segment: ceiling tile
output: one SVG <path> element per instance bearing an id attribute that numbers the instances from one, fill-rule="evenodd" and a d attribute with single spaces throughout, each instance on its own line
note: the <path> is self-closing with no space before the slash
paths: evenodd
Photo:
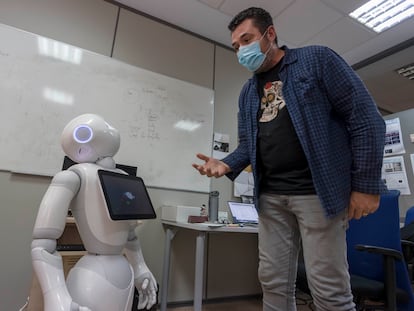
<path id="1" fill-rule="evenodd" d="M 401 111 L 413 108 L 413 82 L 403 78 L 394 72 L 377 72 L 377 74 L 369 79 L 364 80 L 366 86 L 371 93 L 374 94 L 374 98 L 376 102 L 380 107 L 394 112 Z"/>
<path id="2" fill-rule="evenodd" d="M 374 38 L 365 42 L 346 53 L 342 55 L 350 64 L 354 64 L 364 60 L 383 51 L 393 47 L 405 41 L 413 39 L 414 17 L 413 17 L 393 27 L 388 29 L 381 33 L 376 35 Z"/>
<path id="3" fill-rule="evenodd" d="M 381 59 L 375 62 L 375 65 L 369 65 L 362 68 L 358 70 L 360 76 L 366 79 L 370 79 L 376 76 L 379 68 L 381 72 L 392 72 L 414 61 L 414 45 L 407 48 L 392 55 Z M 409 81 L 413 83 L 414 81 Z M 399 75 L 396 76 L 400 77 Z"/>
<path id="4" fill-rule="evenodd" d="M 322 3 L 320 0 L 297 0 L 277 17 L 274 21 L 279 37 L 292 43 L 299 46 L 311 38 L 343 17 L 343 15 Z"/>
<path id="5" fill-rule="evenodd" d="M 398 75 L 395 70 L 413 61 L 414 49 L 414 45 L 377 61 L 376 62 L 356 70 L 358 74 L 363 80 L 379 106 L 384 109 L 394 112 L 406 110 L 414 107 L 414 97 L 413 86 L 414 82 L 404 78 Z"/>
<path id="6" fill-rule="evenodd" d="M 198 0 L 203 3 L 204 3 L 213 8 L 218 9 L 219 9 L 219 8 L 225 0 Z"/>
<path id="7" fill-rule="evenodd" d="M 297 46 L 292 43 L 285 40 L 283 40 L 279 38 L 278 39 L 278 46 L 282 47 L 283 46 L 285 45 L 290 48 L 296 48 L 299 46 Z"/>
<path id="8" fill-rule="evenodd" d="M 280 45 L 285 44 L 291 47 L 297 47 L 313 43 L 328 45 L 334 49 L 350 64 L 355 64 L 391 47 L 395 46 L 413 37 L 414 17 L 398 25 L 364 41 L 366 33 L 355 31 L 355 27 L 342 20 L 348 13 L 367 0 L 237 0 L 176 0 L 172 1 L 160 0 L 116 0 L 119 2 L 182 28 L 230 47 L 230 36 L 227 26 L 233 16 L 243 9 L 250 6 L 260 6 L 269 11 L 274 18 L 275 25 L 277 29 Z M 337 29 L 342 25 L 346 30 Z M 327 38 L 322 38 L 323 34 L 327 34 Z M 362 44 L 354 46 L 358 41 Z M 356 38 L 351 37 L 355 33 Z"/>
<path id="9" fill-rule="evenodd" d="M 337 9 L 344 14 L 347 15 L 354 10 L 369 1 L 367 0 L 345 0 L 347 1 L 341 0 L 320 0 L 323 2 L 328 6 Z"/>
<path id="10" fill-rule="evenodd" d="M 371 39 L 377 35 L 358 23 L 347 17 L 343 17 L 339 21 L 325 29 L 310 40 L 305 43 L 308 44 L 313 44 L 324 45 L 329 47 L 334 50 L 339 54 L 345 53 L 350 50 L 366 41 Z"/>
<path id="11" fill-rule="evenodd" d="M 272 0 L 236 0 L 238 1 L 232 0 L 225 0 L 220 9 L 223 12 L 229 15 L 234 16 L 244 9 L 251 7 L 260 7 L 268 11 L 271 16 L 275 16 L 279 14 L 289 5 L 295 1 L 293 0 L 280 0 L 276 1 Z"/>
<path id="12" fill-rule="evenodd" d="M 176 0 L 172 1 L 158 0 L 117 0 L 119 2 L 134 8 L 145 13 L 156 17 L 167 22 L 205 37 L 214 40 L 227 46 L 230 46 L 230 35 L 227 26 L 231 19 L 231 17 L 218 10 L 212 8 L 199 1 L 189 0 Z"/>

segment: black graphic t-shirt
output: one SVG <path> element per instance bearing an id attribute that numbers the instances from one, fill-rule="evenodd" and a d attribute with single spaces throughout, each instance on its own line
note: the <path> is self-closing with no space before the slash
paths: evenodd
<path id="1" fill-rule="evenodd" d="M 283 97 L 282 90 L 282 83 L 279 78 L 279 71 L 282 59 L 277 65 L 267 72 L 258 74 L 258 90 L 261 101 L 261 106 L 258 116 L 258 161 L 261 174 L 260 187 L 260 192 L 265 192 L 290 195 L 298 194 L 314 194 L 315 190 L 313 185 L 312 178 L 308 163 L 294 128 Z"/>

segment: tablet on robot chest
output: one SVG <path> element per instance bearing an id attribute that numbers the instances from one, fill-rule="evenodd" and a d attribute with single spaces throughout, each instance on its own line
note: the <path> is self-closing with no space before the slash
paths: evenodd
<path id="1" fill-rule="evenodd" d="M 102 170 L 98 170 L 98 174 L 105 199 L 109 214 L 112 220 L 152 219 L 157 217 L 156 215 L 145 185 L 141 177 L 126 175 L 114 172 Z"/>

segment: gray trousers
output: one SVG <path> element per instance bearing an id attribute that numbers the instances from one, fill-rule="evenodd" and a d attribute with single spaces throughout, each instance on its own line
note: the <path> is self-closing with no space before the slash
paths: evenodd
<path id="1" fill-rule="evenodd" d="M 303 251 L 308 281 L 316 311 L 346 311 L 355 310 L 355 306 L 351 292 L 346 250 L 346 230 L 348 226 L 347 211 L 331 219 L 326 217 L 317 195 L 286 195 L 262 194 L 259 199 L 259 267 L 258 274 L 263 292 L 263 311 L 296 311 L 295 294 L 295 286 L 297 271 L 297 262 L 302 240 Z"/>

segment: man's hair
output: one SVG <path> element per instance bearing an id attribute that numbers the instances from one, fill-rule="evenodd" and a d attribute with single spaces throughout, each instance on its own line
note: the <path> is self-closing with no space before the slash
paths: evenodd
<path id="1" fill-rule="evenodd" d="M 273 25 L 273 21 L 271 15 L 265 10 L 261 8 L 254 7 L 250 7 L 238 13 L 231 21 L 228 26 L 228 29 L 232 32 L 243 22 L 248 19 L 252 20 L 254 26 L 258 28 L 262 35 L 269 27 L 269 26 Z M 276 36 L 275 41 L 277 45 L 277 38 Z"/>
<path id="2" fill-rule="evenodd" d="M 265 10 L 261 8 L 254 7 L 250 7 L 238 13 L 232 20 L 228 25 L 228 29 L 232 32 L 243 22 L 248 19 L 251 19 L 253 23 L 259 30 L 263 34 L 270 25 L 273 25 L 273 20 L 269 13 Z"/>

